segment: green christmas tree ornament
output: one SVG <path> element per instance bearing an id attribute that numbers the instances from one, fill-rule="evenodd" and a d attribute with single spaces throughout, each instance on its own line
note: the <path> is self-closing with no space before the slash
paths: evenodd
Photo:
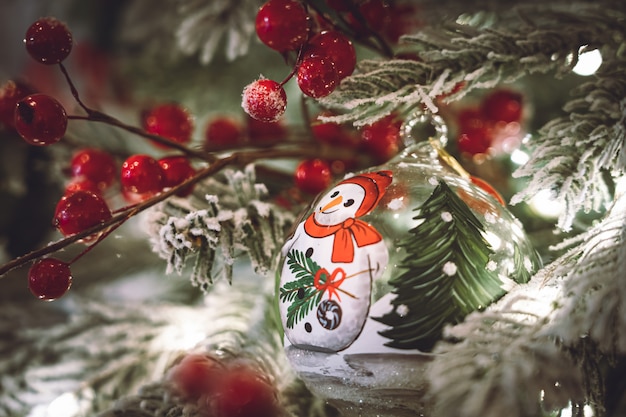
<path id="1" fill-rule="evenodd" d="M 443 149 L 445 129 L 437 140 L 410 145 L 397 157 L 381 166 L 346 177 L 321 194 L 303 215 L 300 222 L 283 246 L 277 273 L 277 300 L 284 331 L 286 353 L 294 368 L 311 390 L 339 408 L 344 415 L 375 415 L 384 412 L 425 412 L 425 407 L 418 392 L 423 392 L 427 383 L 419 377 L 432 357 L 432 349 L 442 337 L 444 326 L 461 323 L 469 313 L 486 309 L 515 286 L 525 283 L 540 266 L 540 260 L 518 221 L 490 189 L 463 172 Z M 395 389 L 410 392 L 405 402 L 392 393 Z M 408 123 L 407 132 L 415 132 L 414 125 Z"/>

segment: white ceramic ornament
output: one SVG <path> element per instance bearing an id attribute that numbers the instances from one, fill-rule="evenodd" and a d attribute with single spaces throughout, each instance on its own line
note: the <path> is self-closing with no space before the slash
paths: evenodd
<path id="1" fill-rule="evenodd" d="M 345 349 L 361 334 L 370 307 L 372 282 L 381 276 L 388 263 L 388 251 L 382 235 L 371 225 L 359 218 L 369 213 L 376 207 L 392 180 L 391 171 L 380 171 L 355 175 L 340 182 L 322 196 L 304 222 L 299 224 L 294 234 L 283 247 L 284 262 L 280 282 L 280 311 L 285 327 L 285 335 L 294 346 L 308 349 L 333 352 Z"/>
<path id="2" fill-rule="evenodd" d="M 399 416 L 426 413 L 424 369 L 432 357 L 430 350 L 441 337 L 444 325 L 459 323 L 471 311 L 484 309 L 514 286 L 527 281 L 541 264 L 519 223 L 501 202 L 453 168 L 430 143 L 423 142 L 408 147 L 402 154 L 383 165 L 344 179 L 321 194 L 303 216 L 294 233 L 284 245 L 277 275 L 279 309 L 284 331 L 285 351 L 295 370 L 311 391 L 334 405 L 345 415 L 371 416 L 385 414 Z"/>

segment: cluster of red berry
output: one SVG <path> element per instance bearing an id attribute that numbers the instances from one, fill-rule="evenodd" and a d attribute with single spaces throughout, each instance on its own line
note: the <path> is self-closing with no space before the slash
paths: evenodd
<path id="1" fill-rule="evenodd" d="M 305 95 L 315 98 L 320 98 L 328 95 L 334 90 L 342 79 L 353 73 L 356 63 L 356 53 L 352 42 L 341 32 L 334 30 L 325 30 L 319 25 L 315 28 L 310 14 L 298 0 L 269 0 L 259 9 L 256 19 L 256 32 L 260 40 L 269 47 L 283 54 L 296 52 L 297 56 L 293 71 L 282 83 L 262 78 L 246 86 L 243 92 L 242 107 L 251 117 L 266 121 L 274 121 L 281 117 L 286 108 L 287 98 L 283 85 L 295 74 L 299 88 Z"/>
<path id="2" fill-rule="evenodd" d="M 456 118 L 458 125 L 457 145 L 460 152 L 471 156 L 485 154 L 505 148 L 510 148 L 512 144 L 506 143 L 508 138 L 515 134 L 519 133 L 523 112 L 523 96 L 518 92 L 505 88 L 493 90 L 485 96 L 478 105 L 461 109 Z"/>
<path id="3" fill-rule="evenodd" d="M 196 403 L 200 409 L 207 411 L 207 415 L 219 417 L 274 417 L 282 414 L 279 403 L 276 389 L 267 376 L 255 368 L 252 364 L 240 359 L 234 359 L 230 361 L 221 361 L 210 356 L 199 354 L 189 354 L 169 370 L 168 378 L 172 391 L 187 401 Z"/>
<path id="4" fill-rule="evenodd" d="M 62 197 L 56 207 L 52 224 L 66 237 L 75 235 L 110 220 L 113 214 L 107 203 L 107 194 L 119 176 L 122 196 L 132 203 L 140 202 L 168 188 L 176 186 L 195 175 L 196 171 L 187 157 L 182 155 L 166 156 L 158 160 L 148 155 L 131 155 L 121 165 L 119 170 L 117 160 L 110 154 L 100 149 L 87 148 L 78 150 L 73 156 L 68 171 L 71 178 Z M 29 145 L 46 146 L 59 142 L 66 132 L 69 117 L 63 106 L 51 96 L 35 92 L 29 85 L 18 81 L 9 81 L 0 88 L 0 120 L 8 129 L 14 129 Z M 25 36 L 26 49 L 32 58 L 45 65 L 62 64 L 72 51 L 73 37 L 67 26 L 55 18 L 47 17 L 36 21 L 28 29 Z M 155 106 L 143 114 L 142 123 L 147 136 L 155 135 L 167 141 L 184 144 L 190 141 L 194 123 L 186 110 L 178 105 L 169 103 Z M 29 272 L 29 286 L 34 295 L 41 299 L 50 300 L 58 298 L 66 292 L 71 283 L 70 263 L 51 258 L 37 260 Z M 179 189 L 178 195 L 185 196 L 191 192 L 191 187 Z M 91 236 L 83 241 L 91 242 L 99 236 Z"/>

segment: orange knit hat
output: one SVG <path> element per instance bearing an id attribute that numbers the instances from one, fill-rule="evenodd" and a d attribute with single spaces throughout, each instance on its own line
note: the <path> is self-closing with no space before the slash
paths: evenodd
<path id="1" fill-rule="evenodd" d="M 358 174 L 342 181 L 338 184 L 348 184 L 350 183 L 360 185 L 365 191 L 365 196 L 360 206 L 355 215 L 355 217 L 360 217 L 368 213 L 374 209 L 384 194 L 386 189 L 392 181 L 392 172 L 387 170 L 375 172 Z"/>

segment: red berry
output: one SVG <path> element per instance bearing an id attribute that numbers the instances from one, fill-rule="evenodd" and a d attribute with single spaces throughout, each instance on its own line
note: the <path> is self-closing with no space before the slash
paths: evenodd
<path id="1" fill-rule="evenodd" d="M 482 112 L 479 109 L 469 108 L 461 111 L 458 116 L 459 129 L 458 144 L 459 151 L 473 155 L 487 153 L 491 145 L 493 137 L 493 127 L 491 122 L 485 118 Z"/>
<path id="2" fill-rule="evenodd" d="M 389 7 L 381 0 L 365 0 L 359 7 L 360 16 L 362 20 L 351 14 L 349 17 L 349 21 L 352 27 L 357 33 L 366 34 L 367 30 L 362 23 L 365 23 L 372 31 L 379 32 L 386 28 L 389 23 Z"/>
<path id="3" fill-rule="evenodd" d="M 242 137 L 242 129 L 239 123 L 231 118 L 225 117 L 217 117 L 209 121 L 206 128 L 205 135 L 205 149 L 209 150 L 222 149 L 236 146 L 240 141 Z"/>
<path id="4" fill-rule="evenodd" d="M 50 301 L 58 298 L 64 295 L 70 287 L 72 282 L 71 270 L 69 264 L 54 258 L 44 258 L 36 261 L 31 267 L 28 273 L 28 285 L 31 293 L 40 299 Z"/>
<path id="5" fill-rule="evenodd" d="M 287 97 L 284 89 L 278 82 L 268 79 L 259 79 L 246 86 L 243 91 L 242 102 L 242 106 L 245 112 L 252 117 L 258 120 L 266 122 L 275 122 L 284 114 L 287 103 Z"/>
<path id="6" fill-rule="evenodd" d="M 287 129 L 281 121 L 267 122 L 258 120 L 248 116 L 246 128 L 248 139 L 252 144 L 262 144 L 280 141 L 286 137 L 288 133 Z"/>
<path id="7" fill-rule="evenodd" d="M 173 390 L 179 395 L 187 400 L 197 400 L 201 397 L 210 395 L 215 388 L 221 384 L 221 380 L 224 374 L 224 369 L 218 361 L 205 355 L 197 354 L 189 354 L 182 359 L 179 363 L 175 365 L 168 371 L 167 378 Z"/>
<path id="8" fill-rule="evenodd" d="M 73 42 L 72 35 L 68 28 L 64 23 L 53 17 L 44 17 L 34 22 L 28 29 L 25 36 L 24 41 L 27 51 L 33 58 L 41 63 L 50 65 L 59 63 L 65 59 L 71 51 Z"/>
<path id="9" fill-rule="evenodd" d="M 332 93 L 336 87 L 339 80 L 338 74 L 334 65 L 330 59 L 319 56 L 311 56 L 306 58 L 298 65 L 297 78 L 297 82 L 299 87 L 303 93 L 311 97 L 316 98 L 324 97 Z"/>
<path id="10" fill-rule="evenodd" d="M 326 0 L 327 5 L 334 10 L 340 12 L 345 12 L 350 11 L 351 7 L 351 0 Z"/>
<path id="11" fill-rule="evenodd" d="M 154 106 L 143 115 L 142 123 L 145 131 L 151 134 L 157 135 L 178 143 L 188 143 L 191 139 L 194 127 L 194 121 L 188 110 L 176 103 L 167 103 Z M 165 147 L 167 146 L 155 143 L 158 147 Z"/>
<path id="12" fill-rule="evenodd" d="M 0 123 L 9 128 L 14 128 L 15 108 L 19 100 L 35 92 L 34 88 L 20 81 L 12 81 L 10 80 L 0 87 Z"/>
<path id="13" fill-rule="evenodd" d="M 275 417 L 280 414 L 276 390 L 264 375 L 256 371 L 245 365 L 238 365 L 231 368 L 223 375 L 216 390 L 214 399 L 215 415 L 221 417 Z"/>
<path id="14" fill-rule="evenodd" d="M 102 150 L 94 148 L 86 148 L 75 153 L 70 163 L 72 175 L 76 178 L 82 177 L 96 184 L 99 189 L 103 190 L 112 185 L 116 178 L 117 172 L 116 164 L 114 158 L 108 153 Z"/>
<path id="15" fill-rule="evenodd" d="M 290 0 L 268 0 L 258 11 L 255 22 L 257 35 L 261 41 L 271 48 L 280 52 L 284 52 L 298 49 L 306 40 L 308 35 L 308 17 L 304 8 L 298 1 Z"/>
<path id="16" fill-rule="evenodd" d="M 56 206 L 53 222 L 53 225 L 65 236 L 70 236 L 88 229 L 111 218 L 112 214 L 106 203 L 102 197 L 92 192 L 83 190 L 79 190 L 71 194 L 63 196 Z"/>
<path id="17" fill-rule="evenodd" d="M 401 121 L 395 119 L 395 115 L 390 115 L 370 125 L 364 127 L 361 131 L 361 137 L 363 145 L 366 151 L 379 163 L 385 162 L 397 154 L 402 145 L 400 131 L 401 125 Z"/>
<path id="18" fill-rule="evenodd" d="M 311 124 L 311 131 L 316 140 L 320 142 L 329 144 L 334 146 L 351 147 L 356 146 L 357 139 L 343 126 L 335 123 L 325 123 L 316 121 Z M 328 112 L 326 115 L 330 115 Z"/>
<path id="19" fill-rule="evenodd" d="M 295 172 L 295 183 L 299 189 L 310 194 L 317 194 L 327 188 L 332 180 L 332 174 L 331 169 L 328 163 L 319 159 L 314 159 L 310 160 L 305 160 L 298 165 Z"/>
<path id="20" fill-rule="evenodd" d="M 122 166 L 120 180 L 123 192 L 138 195 L 140 200 L 147 198 L 161 191 L 164 186 L 164 173 L 159 163 L 153 158 L 147 155 L 140 154 L 131 156 L 125 160 Z"/>
<path id="21" fill-rule="evenodd" d="M 181 156 L 171 156 L 160 159 L 158 162 L 163 172 L 163 187 L 173 187 L 180 184 L 191 177 L 195 174 L 195 170 L 192 166 L 188 158 Z M 184 197 L 190 194 L 193 190 L 193 186 L 186 187 L 177 193 L 178 196 Z"/>
<path id="22" fill-rule="evenodd" d="M 59 141 L 65 133 L 67 126 L 67 116 L 64 108 L 56 99 L 44 94 L 33 94 L 23 98 L 17 102 L 14 115 L 14 122 L 16 130 L 25 141 L 33 145 L 43 146 L 53 144 Z"/>
<path id="23" fill-rule="evenodd" d="M 519 122 L 522 114 L 522 94 L 506 89 L 499 89 L 491 93 L 484 98 L 481 106 L 481 110 L 485 118 L 494 122 Z"/>
<path id="24" fill-rule="evenodd" d="M 318 56 L 327 58 L 333 63 L 339 80 L 351 75 L 355 68 L 356 62 L 356 53 L 352 42 L 342 34 L 336 31 L 326 31 L 312 37 L 307 44 L 305 56 Z"/>
<path id="25" fill-rule="evenodd" d="M 86 178 L 82 177 L 72 179 L 65 187 L 64 195 L 68 195 L 72 194 L 77 191 L 82 190 L 89 191 L 102 196 L 102 190 L 97 184 L 90 180 Z"/>

